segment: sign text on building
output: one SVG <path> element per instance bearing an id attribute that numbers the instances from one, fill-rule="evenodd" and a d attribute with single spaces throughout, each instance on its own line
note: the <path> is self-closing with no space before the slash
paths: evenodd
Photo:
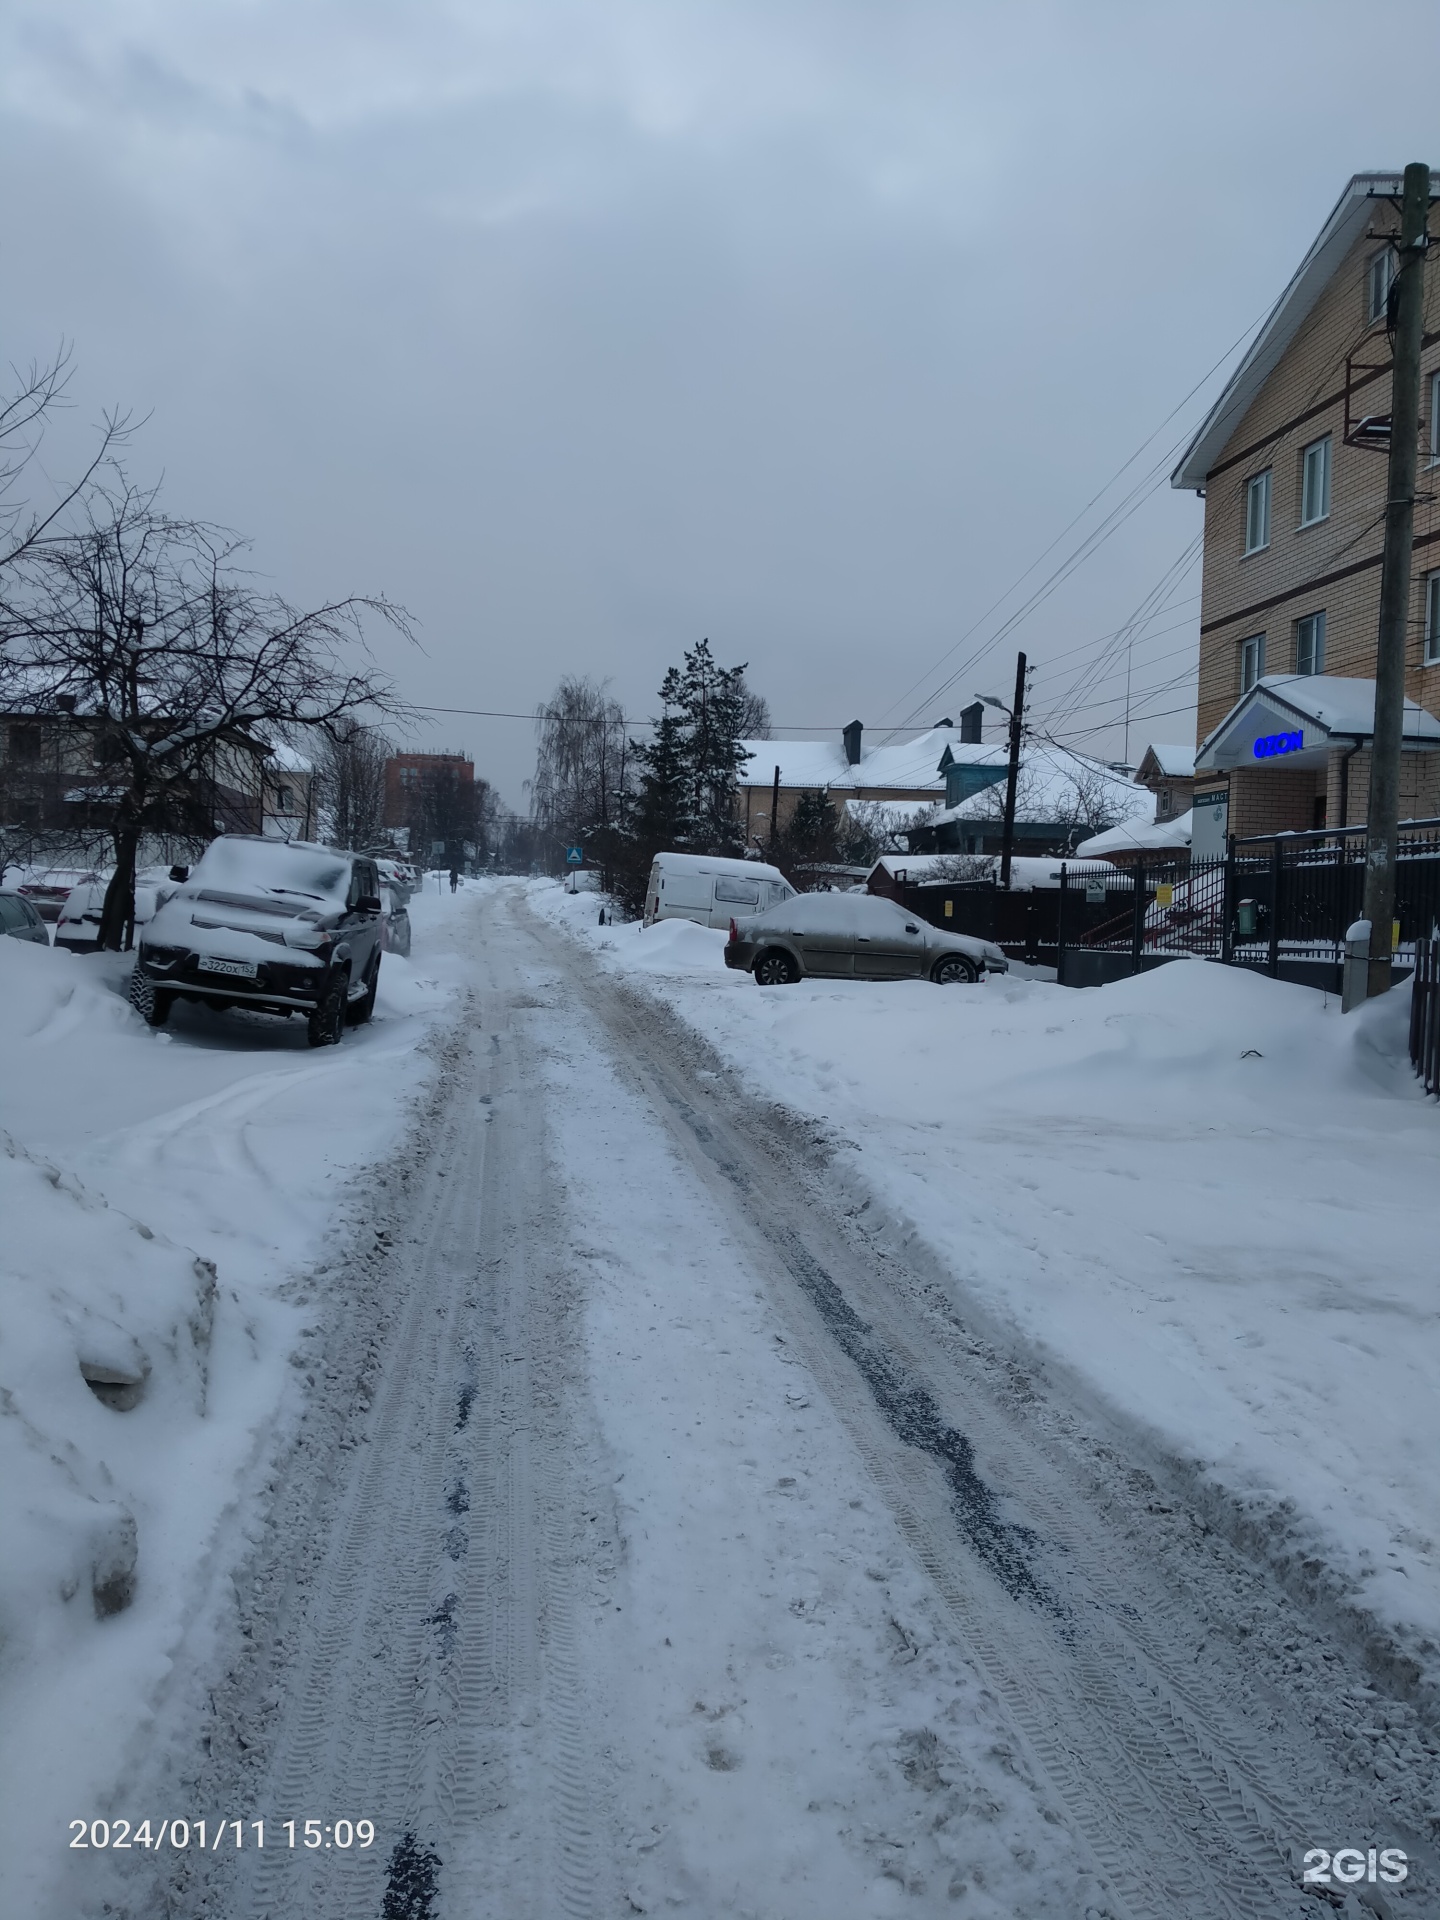
<path id="1" fill-rule="evenodd" d="M 1302 730 L 1266 735 L 1254 741 L 1253 752 L 1255 758 L 1266 758 L 1302 750 L 1304 743 Z"/>

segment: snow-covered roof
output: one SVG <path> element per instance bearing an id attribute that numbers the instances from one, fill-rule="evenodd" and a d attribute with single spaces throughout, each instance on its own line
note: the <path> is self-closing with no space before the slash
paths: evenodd
<path id="1" fill-rule="evenodd" d="M 955 760 L 980 757 L 983 764 L 991 764 L 990 756 L 1003 750 L 962 742 L 957 728 L 937 726 L 909 741 L 892 743 L 863 751 L 858 764 L 849 764 L 841 741 L 746 740 L 740 746 L 753 757 L 746 761 L 739 777 L 741 785 L 766 788 L 773 783 L 775 767 L 780 768 L 780 785 L 785 788 L 869 789 L 912 790 L 919 794 L 941 794 L 945 784 L 938 765 L 948 745 Z"/>
<path id="2" fill-rule="evenodd" d="M 298 775 L 311 773 L 313 769 L 312 762 L 286 742 L 270 743 L 267 759 L 267 770 Z"/>
<path id="3" fill-rule="evenodd" d="M 1155 800 L 1149 791 L 1100 762 L 1043 741 L 1031 741 L 1023 752 L 1017 796 L 1017 820 L 1047 823 L 1074 815 L 1077 791 L 1103 798 L 1106 810 L 1127 820 L 1151 816 Z M 993 819 L 1003 788 L 989 787 L 951 808 L 939 808 L 927 824 L 940 825 L 955 822 Z"/>
<path id="4" fill-rule="evenodd" d="M 1332 738 L 1344 741 L 1368 739 L 1373 734 L 1375 682 L 1369 679 L 1322 675 L 1278 675 L 1262 677 L 1233 707 L 1197 749 L 1196 766 L 1202 772 L 1223 771 L 1261 757 L 1269 762 L 1273 755 L 1259 751 L 1272 736 L 1282 735 L 1287 742 L 1281 757 L 1285 764 L 1298 767 L 1320 765 Z M 1403 739 L 1410 744 L 1440 744 L 1440 720 L 1409 698 L 1404 701 Z"/>
<path id="5" fill-rule="evenodd" d="M 969 880 L 983 882 L 999 874 L 999 855 L 959 855 L 950 853 L 925 855 L 888 854 L 879 858 L 869 877 L 882 870 L 890 877 L 917 885 Z M 1054 856 L 1014 856 L 1011 863 L 1011 890 L 1020 891 L 1059 887 L 1062 858 Z M 1068 877 L 1089 874 L 1103 876 L 1118 871 L 1104 858 L 1082 860 L 1074 855 L 1063 860 Z"/>
<path id="6" fill-rule="evenodd" d="M 1375 215 L 1375 201 L 1398 197 L 1403 189 L 1403 175 L 1395 173 L 1363 173 L 1352 176 L 1326 222 L 1205 419 L 1171 478 L 1173 488 L 1201 489 L 1247 411 L 1293 341 L 1342 262 Z"/>
<path id="7" fill-rule="evenodd" d="M 1147 763 L 1153 762 L 1153 772 L 1159 776 L 1173 778 L 1188 778 L 1193 776 L 1195 768 L 1195 751 L 1194 747 L 1168 743 L 1151 743 L 1146 748 L 1137 767 L 1137 777 L 1147 771 Z"/>
<path id="8" fill-rule="evenodd" d="M 1107 857 L 1113 854 L 1143 851 L 1181 852 L 1190 848 L 1192 815 L 1189 810 L 1167 821 L 1126 822 L 1081 842 L 1076 850 L 1077 858 Z"/>

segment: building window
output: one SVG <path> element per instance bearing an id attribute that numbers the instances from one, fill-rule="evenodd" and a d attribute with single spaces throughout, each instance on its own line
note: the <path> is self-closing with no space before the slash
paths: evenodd
<path id="1" fill-rule="evenodd" d="M 1389 293 L 1394 275 L 1394 255 L 1388 246 L 1371 257 L 1367 267 L 1366 284 L 1366 310 L 1367 324 L 1385 318 Z"/>
<path id="2" fill-rule="evenodd" d="M 1309 526 L 1327 517 L 1330 510 L 1331 437 L 1327 436 L 1305 447 L 1302 452 L 1301 527 Z"/>
<path id="3" fill-rule="evenodd" d="M 1253 553 L 1267 547 L 1270 540 L 1271 470 L 1266 471 L 1248 480 L 1246 489 L 1245 554 Z"/>
<path id="4" fill-rule="evenodd" d="M 1427 574 L 1425 585 L 1424 665 L 1440 664 L 1440 569 Z"/>
<path id="5" fill-rule="evenodd" d="M 1440 464 L 1440 370 L 1431 375 L 1430 386 L 1429 429 L 1430 465 Z"/>
<path id="6" fill-rule="evenodd" d="M 281 786 L 277 790 L 276 804 L 278 813 L 285 815 L 292 813 L 293 809 L 292 794 L 290 788 Z"/>
<path id="7" fill-rule="evenodd" d="M 1321 674 L 1324 670 L 1324 655 L 1326 615 L 1323 610 L 1298 620 L 1295 629 L 1295 672 L 1301 675 Z"/>
<path id="8" fill-rule="evenodd" d="M 1240 691 L 1242 695 L 1249 692 L 1264 674 L 1265 634 L 1258 634 L 1245 638 L 1239 644 L 1239 669 Z"/>

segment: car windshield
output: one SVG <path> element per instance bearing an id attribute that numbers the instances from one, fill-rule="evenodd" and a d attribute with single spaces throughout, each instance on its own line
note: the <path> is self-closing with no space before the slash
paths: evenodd
<path id="1" fill-rule="evenodd" d="M 201 889 L 232 893 L 264 894 L 304 902 L 344 902 L 348 884 L 348 863 L 321 848 L 223 837 L 213 842 L 191 874 L 191 884 Z"/>

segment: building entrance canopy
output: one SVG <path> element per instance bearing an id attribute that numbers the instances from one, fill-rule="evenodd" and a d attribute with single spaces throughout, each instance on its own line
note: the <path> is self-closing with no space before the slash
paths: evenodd
<path id="1" fill-rule="evenodd" d="M 1331 744 L 1350 746 L 1370 740 L 1374 730 L 1375 681 L 1338 676 L 1288 675 L 1264 677 L 1240 700 L 1201 745 L 1196 756 L 1196 775 L 1224 773 L 1248 766 L 1277 770 L 1324 769 Z M 1403 744 L 1409 750 L 1440 749 L 1440 720 L 1407 698 L 1404 709 Z"/>

